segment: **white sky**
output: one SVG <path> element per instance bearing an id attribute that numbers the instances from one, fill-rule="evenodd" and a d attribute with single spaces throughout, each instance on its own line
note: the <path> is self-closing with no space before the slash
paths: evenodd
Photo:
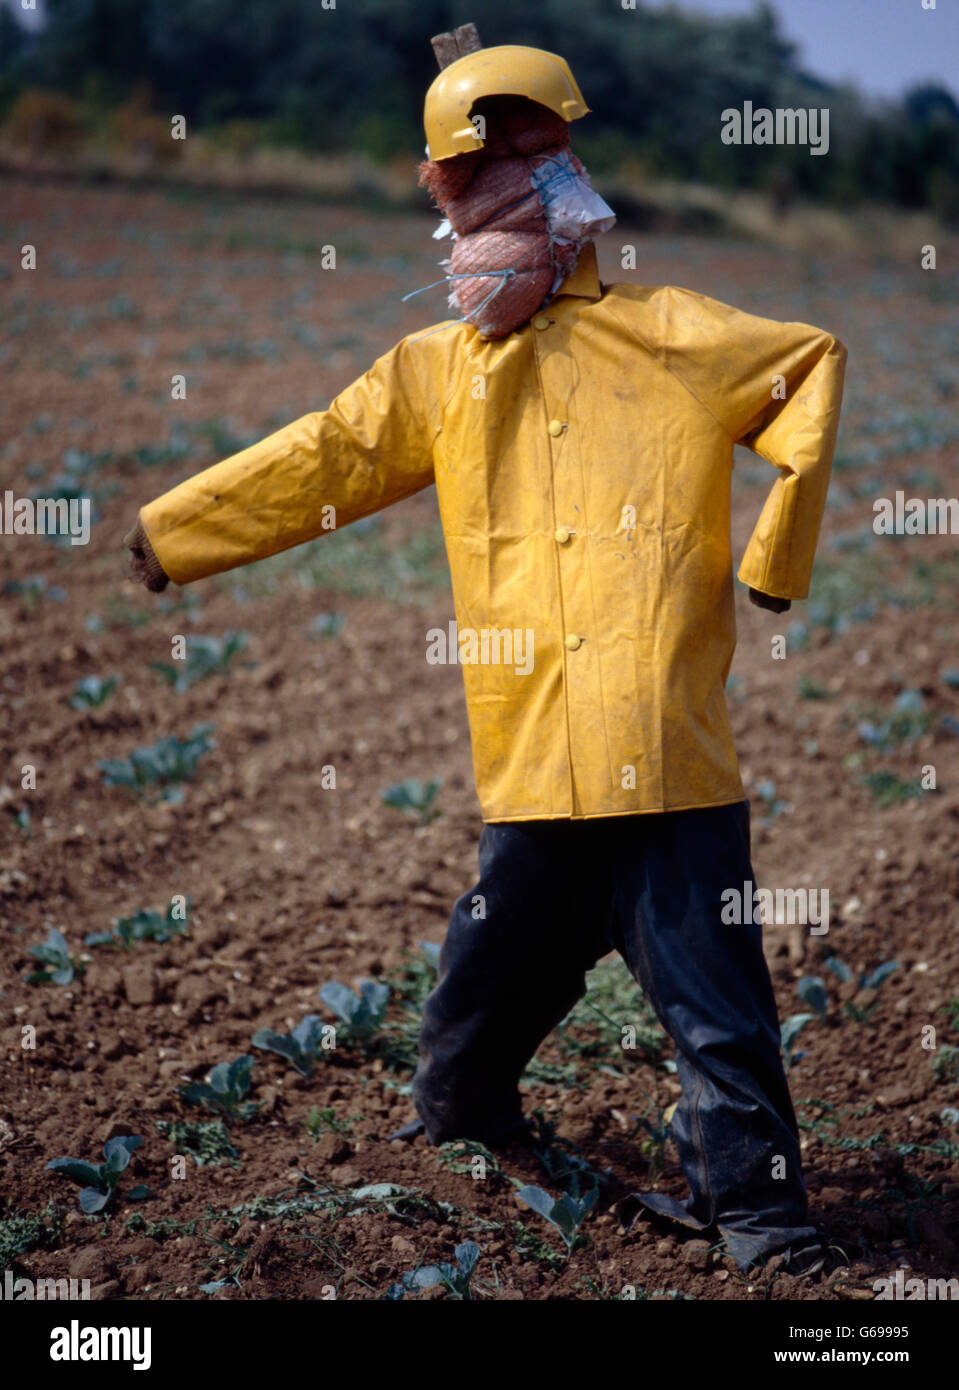
<path id="1" fill-rule="evenodd" d="M 946 87 L 955 95 L 959 86 L 959 0 L 935 0 L 935 10 L 923 10 L 921 0 L 772 0 L 784 34 L 800 44 L 799 63 L 813 74 L 832 81 L 850 80 L 869 96 L 899 97 L 907 87 L 929 80 Z M 716 15 L 749 14 L 755 7 L 755 0 L 682 0 L 677 8 Z M 661 8 L 665 0 L 647 0 L 652 8 Z"/>

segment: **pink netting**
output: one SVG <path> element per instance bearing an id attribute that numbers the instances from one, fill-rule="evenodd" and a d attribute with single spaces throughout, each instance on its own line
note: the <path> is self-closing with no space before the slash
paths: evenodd
<path id="1" fill-rule="evenodd" d="M 555 242 L 549 236 L 543 203 L 531 171 L 569 147 L 568 124 L 547 109 L 520 98 L 497 98 L 487 110 L 486 141 L 482 149 L 439 162 L 427 161 L 419 166 L 419 183 L 427 189 L 457 235 L 449 261 L 452 280 L 452 297 L 464 317 L 475 323 L 484 339 L 502 338 L 527 321 L 548 295 L 558 269 L 569 274 L 577 260 L 580 246 Z M 574 159 L 578 172 L 583 167 Z"/>

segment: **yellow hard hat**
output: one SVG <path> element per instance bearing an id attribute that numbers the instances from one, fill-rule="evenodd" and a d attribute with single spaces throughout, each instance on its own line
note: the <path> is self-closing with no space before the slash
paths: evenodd
<path id="1" fill-rule="evenodd" d="M 424 124 L 431 160 L 438 161 L 481 148 L 484 144 L 470 120 L 470 113 L 475 102 L 485 97 L 500 95 L 523 96 L 548 108 L 568 122 L 586 115 L 589 110 L 566 61 L 558 55 L 532 47 L 506 45 L 479 49 L 458 59 L 441 71 L 427 92 L 424 111 Z"/>

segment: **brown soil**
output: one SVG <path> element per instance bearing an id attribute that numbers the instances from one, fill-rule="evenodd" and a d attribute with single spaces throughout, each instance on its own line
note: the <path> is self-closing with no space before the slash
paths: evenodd
<path id="1" fill-rule="evenodd" d="M 959 1238 L 958 1128 L 939 1117 L 959 1100 L 945 1045 L 956 1045 L 959 950 L 959 737 L 942 722 L 886 755 L 867 749 L 856 723 L 910 687 L 938 717 L 959 718 L 959 692 L 941 678 L 957 658 L 953 537 L 895 538 L 862 557 L 829 541 L 871 523 L 875 492 L 938 495 L 955 484 L 955 443 L 937 438 L 837 471 L 837 502 L 827 510 L 822 555 L 849 577 L 846 607 L 873 598 L 876 612 L 836 633 L 812 623 L 808 645 L 773 660 L 770 637 L 809 615 L 801 603 L 781 619 L 742 603 L 731 712 L 753 810 L 757 877 L 767 887 L 828 886 L 833 913 L 826 939 L 770 926 L 767 946 L 783 1017 L 802 1011 L 798 977 L 821 975 L 831 1007 L 801 1033 L 791 1073 L 816 1217 L 857 1262 L 827 1284 L 777 1277 L 746 1282 L 708 1247 L 643 1228 L 624 1237 L 612 1208 L 650 1175 L 631 1117 L 672 1104 L 678 1088 L 669 1070 L 617 1048 L 577 1061 L 555 1036 L 539 1054 L 566 1078 L 529 1081 L 528 1098 L 609 1182 L 572 1258 L 494 1170 L 482 1181 L 450 1169 L 456 1155 L 386 1140 L 411 1114 L 408 1070 L 384 1049 L 337 1048 L 307 1082 L 249 1039 L 262 1026 L 287 1031 L 307 1012 L 329 1017 L 315 993 L 325 981 L 397 974 L 421 941 L 441 941 L 452 900 L 474 881 L 479 820 L 459 672 L 423 663 L 424 629 L 452 616 L 448 589 L 413 582 L 393 599 L 304 588 L 291 569 L 246 591 L 212 580 L 158 601 L 127 582 L 119 542 L 141 503 L 222 454 L 197 429 L 211 419 L 250 439 L 326 402 L 404 333 L 445 315 L 442 289 L 401 305 L 399 295 L 437 278 L 428 218 L 369 219 L 348 210 L 10 184 L 3 192 L 9 245 L 37 244 L 40 269 L 28 274 L 8 255 L 0 298 L 8 336 L 2 367 L 2 483 L 19 494 L 56 472 L 65 448 L 110 455 L 94 475 L 102 513 L 88 548 L 3 536 L 3 584 L 41 574 L 67 592 L 62 603 L 8 592 L 0 605 L 0 1054 L 0 1216 L 58 1203 L 63 1228 L 53 1248 L 20 1254 L 15 1265 L 30 1275 L 90 1277 L 98 1297 L 198 1298 L 197 1285 L 238 1273 L 215 1297 L 375 1299 L 418 1263 L 452 1259 L 458 1241 L 478 1241 L 477 1294 L 498 1299 L 613 1298 L 628 1283 L 647 1293 L 701 1299 L 872 1298 L 872 1281 L 906 1264 L 910 1276 L 954 1276 Z M 941 270 L 933 293 L 914 271 L 838 254 L 809 259 L 771 249 L 659 238 L 640 240 L 640 280 L 685 284 L 760 313 L 824 324 L 847 341 L 851 360 L 842 446 L 854 457 L 874 420 L 933 411 L 956 381 L 944 351 L 957 288 Z M 176 1087 L 249 1050 L 258 1115 L 231 1128 L 239 1163 L 170 1168 L 176 1149 L 156 1123 L 211 1118 L 178 1099 Z M 150 804 L 103 785 L 96 763 L 206 721 L 217 741 L 180 804 Z M 81 1214 L 73 1185 L 43 1166 L 62 1154 L 99 1160 L 105 1140 L 122 1133 L 145 1140 L 119 1190 L 147 1183 L 146 1202 L 119 1201 L 109 1221 Z M 243 628 L 250 644 L 231 670 L 173 694 L 154 671 L 177 632 L 219 633 Z M 193 901 L 188 935 L 121 951 L 83 946 L 84 935 L 177 894 Z M 56 926 L 87 968 L 69 987 L 27 984 L 28 950 Z M 438 819 L 418 828 L 380 801 L 380 789 L 408 777 L 443 777 Z M 739 556 L 772 478 L 767 466 L 744 455 L 736 490 L 733 548 Z M 881 810 L 858 777 L 885 768 L 910 781 L 931 764 L 939 791 Z M 432 491 L 386 514 L 380 534 L 392 548 L 436 524 Z M 67 703 L 78 679 L 121 675 L 114 699 L 84 714 Z M 134 451 L 166 442 L 177 420 L 196 430 L 191 454 L 147 467 Z M 535 1157 L 516 1149 L 499 1156 L 506 1176 L 552 1187 Z M 356 1186 L 391 1181 L 423 1195 L 376 1204 L 348 1198 Z M 318 641 L 307 633 L 314 615 L 334 609 L 346 616 L 339 635 Z M 859 989 L 859 974 L 891 959 L 900 966 L 877 993 Z M 617 248 L 632 237 L 617 229 L 601 252 L 604 279 L 620 278 Z M 411 1020 L 395 990 L 388 1028 L 409 1047 Z M 332 1111 L 343 1132 L 307 1133 L 311 1106 Z M 670 1144 L 661 1186 L 679 1195 L 684 1185 Z M 857 978 L 843 986 L 822 964 L 833 952 Z M 764 825 L 764 781 L 787 806 Z M 169 400 L 170 376 L 187 374 L 188 400 Z M 319 247 L 337 244 L 337 271 L 320 270 Z M 923 586 L 926 601 L 905 608 L 894 600 Z M 22 765 L 37 766 L 36 790 L 21 789 Z M 336 790 L 322 787 L 323 765 L 337 767 Z"/>

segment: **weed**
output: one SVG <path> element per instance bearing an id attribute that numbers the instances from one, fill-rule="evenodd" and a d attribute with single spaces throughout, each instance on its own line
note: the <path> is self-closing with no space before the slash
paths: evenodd
<path id="1" fill-rule="evenodd" d="M 506 1180 L 501 1165 L 495 1154 L 479 1141 L 463 1140 L 441 1144 L 435 1152 L 435 1158 L 437 1163 L 457 1175 L 472 1176 L 476 1170 L 475 1159 L 480 1158 L 484 1165 L 483 1177 L 501 1181 Z"/>
<path id="2" fill-rule="evenodd" d="M 0 1270 L 12 1267 L 18 1256 L 37 1249 L 51 1249 L 57 1245 L 62 1233 L 62 1225 L 60 1211 L 56 1203 L 50 1201 L 42 1212 L 30 1212 L 11 1208 L 7 1216 L 0 1220 Z"/>
<path id="3" fill-rule="evenodd" d="M 61 986 L 69 985 L 74 979 L 76 974 L 82 972 L 84 965 L 70 955 L 68 944 L 60 931 L 51 927 L 45 943 L 29 946 L 29 953 L 47 968 L 41 970 L 33 971 L 25 977 L 25 981 L 30 984 L 51 982 Z"/>
<path id="4" fill-rule="evenodd" d="M 336 1194 L 334 1190 L 326 1200 L 380 1211 L 414 1225 L 418 1219 L 447 1221 L 456 1214 L 457 1208 L 452 1204 L 436 1200 L 420 1190 L 389 1182 L 366 1184 L 347 1193 Z"/>
<path id="5" fill-rule="evenodd" d="M 240 1167 L 239 1157 L 229 1138 L 227 1130 L 222 1120 L 205 1121 L 179 1121 L 173 1122 L 157 1121 L 156 1125 L 178 1152 L 189 1154 L 199 1166 L 218 1166 L 224 1159 L 235 1169 Z"/>
<path id="6" fill-rule="evenodd" d="M 946 1014 L 949 1019 L 951 1024 L 955 1029 L 959 1030 L 959 997 L 950 1000 L 941 1006 L 940 1012 Z"/>
<path id="7" fill-rule="evenodd" d="M 647 1120 L 645 1111 L 642 1117 L 632 1116 L 636 1121 L 636 1127 L 631 1138 L 641 1130 L 646 1132 L 640 1142 L 640 1149 L 648 1161 L 649 1167 L 648 1177 L 651 1182 L 656 1181 L 662 1174 L 665 1164 L 666 1146 L 670 1138 L 670 1123 L 677 1107 L 675 1102 L 663 1110 L 653 1104 L 656 1117 L 653 1121 Z"/>
<path id="8" fill-rule="evenodd" d="M 418 1042 L 423 1004 L 436 982 L 440 947 L 437 943 L 420 942 L 420 955 L 404 950 L 400 966 L 388 973 L 386 977 L 397 998 L 401 1011 L 400 1017 L 387 1025 L 382 1047 L 384 1057 L 393 1068 L 404 1070 L 414 1070 L 418 1056 Z"/>
<path id="9" fill-rule="evenodd" d="M 123 787 L 138 795 L 155 793 L 154 799 L 171 802 L 183 799 L 180 783 L 192 780 L 200 758 L 215 747 L 211 725 L 197 725 L 184 742 L 173 736 L 163 738 L 153 745 L 134 749 L 128 758 L 99 760 L 97 765 L 105 785 Z"/>
<path id="10" fill-rule="evenodd" d="M 76 1182 L 84 1184 L 79 1194 L 79 1205 L 86 1214 L 93 1214 L 103 1209 L 113 1198 L 121 1175 L 129 1165 L 133 1152 L 143 1143 L 139 1136 L 118 1136 L 108 1140 L 104 1146 L 105 1162 L 97 1165 L 76 1158 L 66 1157 L 52 1160 L 45 1165 L 46 1170 L 59 1172 Z M 138 1184 L 127 1193 L 127 1200 L 141 1200 L 149 1196 L 149 1188 Z"/>
<path id="11" fill-rule="evenodd" d="M 336 1117 L 335 1111 L 331 1106 L 321 1109 L 314 1104 L 311 1108 L 305 1124 L 306 1130 L 315 1143 L 323 1133 L 347 1133 L 352 1127 L 355 1122 L 363 1118 L 361 1115 L 351 1116 L 341 1120 Z"/>
<path id="12" fill-rule="evenodd" d="M 521 1220 L 515 1220 L 513 1224 L 513 1237 L 517 1249 L 524 1257 L 549 1265 L 559 1265 L 563 1263 L 563 1256 L 551 1247 L 545 1239 L 531 1231 Z"/>

